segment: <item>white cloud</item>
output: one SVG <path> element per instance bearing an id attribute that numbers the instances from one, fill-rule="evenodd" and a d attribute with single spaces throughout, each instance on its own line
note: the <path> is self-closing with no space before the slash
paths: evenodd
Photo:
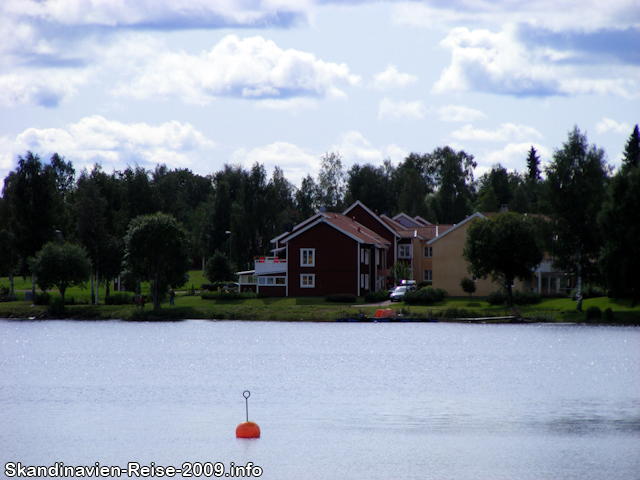
<path id="1" fill-rule="evenodd" d="M 344 162 L 347 167 L 356 163 L 361 164 L 370 163 L 378 165 L 388 158 L 395 162 L 399 161 L 405 157 L 407 153 L 395 144 L 381 147 L 374 147 L 360 132 L 352 131 L 348 131 L 340 137 L 339 142 L 332 147 L 332 150 L 339 152 L 344 160 Z"/>
<path id="2" fill-rule="evenodd" d="M 378 120 L 420 120 L 424 119 L 426 111 L 422 101 L 417 101 L 407 102 L 403 101 L 395 102 L 387 98 L 385 98 L 379 102 Z"/>
<path id="3" fill-rule="evenodd" d="M 452 0 L 445 2 L 430 1 L 422 2 L 399 2 L 394 8 L 392 19 L 396 24 L 434 28 L 447 28 L 455 24 L 471 25 L 478 24 L 507 24 L 528 23 L 534 25 L 542 25 L 554 31 L 574 30 L 579 31 L 593 31 L 601 29 L 622 29 L 637 25 L 638 19 L 637 1 L 633 0 L 610 0 L 606 2 L 599 0 L 588 0 L 577 2 L 570 0 L 541 0 L 525 2 L 515 2 L 507 0 L 497 0 L 489 2 L 482 0 Z"/>
<path id="4" fill-rule="evenodd" d="M 442 121 L 453 122 L 470 122 L 481 118 L 485 118 L 486 116 L 483 112 L 465 106 L 453 105 L 448 105 L 436 109 Z"/>
<path id="5" fill-rule="evenodd" d="M 537 143 L 529 143 L 521 142 L 519 143 L 509 143 L 499 150 L 495 150 L 481 153 L 475 157 L 478 167 L 473 171 L 476 178 L 490 170 L 492 166 L 499 164 L 510 170 L 516 170 L 520 172 L 526 171 L 526 160 L 532 145 L 541 159 L 541 168 L 548 161 L 544 159 L 550 158 L 552 152 L 545 146 Z"/>
<path id="6" fill-rule="evenodd" d="M 517 140 L 538 139 L 543 137 L 535 128 L 522 125 L 517 125 L 510 123 L 502 123 L 496 130 L 492 131 L 473 128 L 473 126 L 468 124 L 457 130 L 451 133 L 451 137 L 457 140 L 495 141 L 494 142 Z"/>
<path id="7" fill-rule="evenodd" d="M 294 97 L 319 97 L 340 98 L 346 95 L 339 87 L 360 85 L 361 78 L 350 73 L 347 65 L 318 60 L 313 54 L 290 49 L 282 50 L 275 43 L 259 36 L 241 40 L 237 35 L 228 35 L 209 51 L 203 52 L 199 55 L 190 55 L 184 52 L 162 52 L 147 62 L 133 81 L 121 84 L 112 92 L 117 95 L 130 96 L 139 99 L 178 97 L 189 103 L 205 104 L 215 97 L 226 96 L 250 99 L 286 99 Z"/>
<path id="8" fill-rule="evenodd" d="M 171 0 L 47 0 L 4 0 L 0 12 L 37 23 L 60 26 L 139 27 L 147 28 L 151 26 L 158 28 L 202 28 L 288 26 L 305 18 L 309 5 L 305 2 L 283 1 L 270 1 L 248 2 L 241 0 L 229 0 L 213 2 L 209 0 L 191 0 L 187 2 Z"/>
<path id="9" fill-rule="evenodd" d="M 619 123 L 609 118 L 604 117 L 602 120 L 597 123 L 595 127 L 597 133 L 604 133 L 611 132 L 619 134 L 625 134 L 629 135 L 633 129 L 630 125 L 624 122 L 623 123 Z"/>
<path id="10" fill-rule="evenodd" d="M 286 111 L 294 115 L 306 110 L 314 110 L 318 108 L 318 101 L 313 98 L 308 98 L 293 98 L 281 100 L 277 99 L 269 99 L 261 100 L 256 103 L 256 108 L 280 111 Z"/>
<path id="11" fill-rule="evenodd" d="M 199 158 L 201 152 L 212 148 L 216 145 L 188 123 L 183 124 L 176 121 L 153 125 L 142 123 L 125 124 L 96 115 L 82 119 L 77 123 L 68 125 L 64 128 L 29 128 L 12 139 L 5 136 L 0 144 L 0 158 L 4 167 L 7 158 L 13 159 L 28 150 L 40 152 L 44 158 L 56 151 L 73 162 L 77 171 L 83 166 L 89 167 L 96 162 L 106 164 L 115 168 L 121 168 L 127 164 L 140 162 L 148 165 L 165 164 L 171 168 L 183 168 L 190 165 Z"/>
<path id="12" fill-rule="evenodd" d="M 310 173 L 314 179 L 319 169 L 320 155 L 310 153 L 291 143 L 278 141 L 263 147 L 254 148 L 253 150 L 240 149 L 233 153 L 232 158 L 232 163 L 239 163 L 248 168 L 255 163 L 263 164 L 268 171 L 270 176 L 275 166 L 280 167 L 288 180 L 298 186 L 300 186 L 303 179 Z"/>
<path id="13" fill-rule="evenodd" d="M 0 106 L 9 108 L 27 105 L 37 105 L 47 107 L 54 107 L 74 94 L 79 86 L 86 84 L 91 77 L 91 73 L 87 71 L 78 72 L 73 70 L 56 69 L 43 69 L 36 72 L 27 72 L 0 74 Z"/>
<path id="14" fill-rule="evenodd" d="M 395 66 L 390 64 L 385 70 L 374 75 L 374 79 L 372 84 L 374 88 L 381 90 L 387 90 L 405 87 L 416 82 L 418 78 L 416 75 L 398 72 Z"/>
<path id="15" fill-rule="evenodd" d="M 458 27 L 450 31 L 448 35 L 439 45 L 451 51 L 451 63 L 443 72 L 433 88 L 433 93 L 477 91 L 501 94 L 534 96 L 592 94 L 621 96 L 631 98 L 640 94 L 640 85 L 627 68 L 612 66 L 602 69 L 602 65 L 592 66 L 577 61 L 571 62 L 575 55 L 572 51 L 554 49 L 548 46 L 534 46 L 530 48 L 519 41 L 513 27 L 508 27 L 497 34 L 485 29 L 471 30 L 464 27 Z"/>

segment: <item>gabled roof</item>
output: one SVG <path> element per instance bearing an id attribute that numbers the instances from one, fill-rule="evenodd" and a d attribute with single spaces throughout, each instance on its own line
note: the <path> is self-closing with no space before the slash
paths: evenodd
<path id="1" fill-rule="evenodd" d="M 453 225 L 443 224 L 439 224 L 435 225 L 432 225 L 398 231 L 403 238 L 419 237 L 422 240 L 430 240 L 434 238 L 438 235 L 441 235 L 445 232 L 453 228 Z"/>
<path id="2" fill-rule="evenodd" d="M 274 238 L 270 240 L 270 243 L 275 243 L 279 242 L 283 238 L 290 235 L 294 231 L 305 226 L 306 225 L 312 222 L 324 214 L 325 213 L 319 212 L 314 215 L 294 226 L 292 232 L 285 232 Z"/>
<path id="3" fill-rule="evenodd" d="M 384 222 L 385 222 L 388 228 L 393 229 L 396 234 L 399 230 L 403 230 L 407 228 L 406 227 L 384 214 L 382 214 L 381 216 L 380 214 L 380 219 Z"/>
<path id="4" fill-rule="evenodd" d="M 431 244 L 439 240 L 446 235 L 460 227 L 475 218 L 488 218 L 480 212 L 477 212 L 472 215 L 466 218 L 462 221 L 454 225 L 449 229 L 428 241 L 427 244 Z"/>
<path id="5" fill-rule="evenodd" d="M 432 225 L 433 224 L 420 216 L 416 216 L 415 215 L 414 220 L 426 226 Z"/>
<path id="6" fill-rule="evenodd" d="M 348 216 L 349 212 L 357 206 L 359 206 L 362 208 L 382 225 L 397 237 L 399 237 L 399 235 L 394 227 L 392 227 L 384 221 L 384 217 L 388 218 L 385 214 L 380 215 L 380 216 L 370 210 L 368 207 L 358 200 L 357 200 L 343 212 L 343 215 Z"/>
<path id="7" fill-rule="evenodd" d="M 327 224 L 361 244 L 373 244 L 380 248 L 388 248 L 391 243 L 381 237 L 376 233 L 360 224 L 354 220 L 342 214 L 332 213 L 324 213 L 313 217 L 315 221 L 309 222 L 303 222 L 305 225 L 295 229 L 287 236 L 279 240 L 284 243 L 288 242 L 297 236 L 321 223 Z"/>
<path id="8" fill-rule="evenodd" d="M 392 220 L 401 225 L 404 229 L 417 228 L 425 225 L 425 220 L 422 222 L 419 221 L 402 212 L 392 218 Z M 426 224 L 429 225 L 428 221 Z"/>

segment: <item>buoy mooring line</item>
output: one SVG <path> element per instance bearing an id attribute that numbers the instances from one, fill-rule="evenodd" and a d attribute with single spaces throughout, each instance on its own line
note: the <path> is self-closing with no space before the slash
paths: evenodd
<path id="1" fill-rule="evenodd" d="M 245 398 L 246 408 L 246 421 L 239 424 L 236 429 L 236 438 L 260 438 L 260 429 L 258 425 L 254 422 L 250 422 L 248 416 L 248 399 L 250 395 L 250 391 L 246 390 L 243 393 L 243 397 Z"/>

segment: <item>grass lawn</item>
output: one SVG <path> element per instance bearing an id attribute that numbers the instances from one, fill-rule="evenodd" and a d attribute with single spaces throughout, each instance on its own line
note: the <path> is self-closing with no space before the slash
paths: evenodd
<path id="1" fill-rule="evenodd" d="M 144 314 L 132 305 L 104 305 L 105 286 L 101 285 L 99 292 L 99 306 L 89 305 L 91 289 L 78 287 L 68 288 L 65 297 L 69 304 L 72 297 L 77 305 L 68 305 L 63 314 L 57 313 L 46 306 L 33 306 L 31 302 L 24 301 L 24 291 L 32 289 L 30 279 L 14 278 L 14 285 L 19 301 L 0 303 L 0 318 L 53 318 L 57 317 L 85 319 L 198 319 L 235 319 L 301 321 L 331 321 L 340 317 L 356 317 L 361 314 L 372 316 L 380 306 L 366 306 L 362 298 L 353 306 L 327 302 L 323 297 L 297 297 L 236 300 L 204 300 L 198 295 L 189 295 L 192 284 L 197 293 L 203 283 L 208 283 L 200 270 L 189 271 L 189 279 L 186 285 L 178 289 L 175 306 L 171 307 L 167 299 L 163 300 L 161 312 L 153 312 L 150 305 L 145 306 Z M 511 315 L 511 311 L 501 306 L 491 306 L 481 297 L 452 297 L 435 306 L 409 306 L 401 302 L 392 304 L 389 308 L 408 316 L 425 318 L 442 317 L 452 318 L 475 317 L 495 317 Z M 572 322 L 585 322 L 585 313 L 575 311 L 576 304 L 571 299 L 546 299 L 538 305 L 521 307 L 520 312 L 524 317 L 539 321 Z M 604 297 L 583 300 L 583 311 L 594 305 L 603 311 L 610 307 L 614 314 L 614 323 L 640 324 L 640 305 L 632 309 L 630 301 L 618 301 Z M 8 277 L 0 277 L 0 285 L 9 286 Z M 142 292 L 149 294 L 149 284 L 142 284 Z M 53 289 L 50 293 L 55 299 L 60 293 Z"/>

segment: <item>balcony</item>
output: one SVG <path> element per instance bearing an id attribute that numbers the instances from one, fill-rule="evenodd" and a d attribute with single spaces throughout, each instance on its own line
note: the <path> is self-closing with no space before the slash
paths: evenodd
<path id="1" fill-rule="evenodd" d="M 262 275 L 271 274 L 282 273 L 286 272 L 286 259 L 282 259 L 277 257 L 255 257 L 255 276 Z"/>

